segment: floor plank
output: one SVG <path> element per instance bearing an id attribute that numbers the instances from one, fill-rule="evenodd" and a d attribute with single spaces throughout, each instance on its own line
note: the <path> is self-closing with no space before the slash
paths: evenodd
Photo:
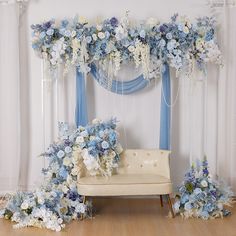
<path id="1" fill-rule="evenodd" d="M 178 216 L 173 219 L 167 217 L 168 211 L 168 207 L 167 202 L 164 202 L 164 206 L 162 209 L 158 199 L 149 199 L 101 198 L 96 198 L 94 201 L 94 205 L 96 209 L 96 214 L 94 219 L 87 219 L 83 221 L 75 221 L 66 226 L 65 230 L 56 233 L 49 230 L 33 228 L 15 229 L 12 228 L 13 223 L 9 221 L 1 219 L 0 222 L 0 236 L 71 236 L 78 235 L 89 236 L 170 236 L 236 236 L 236 213 L 235 206 L 232 210 L 233 214 L 227 218 L 204 221 L 205 220 L 195 219 L 184 220 Z"/>

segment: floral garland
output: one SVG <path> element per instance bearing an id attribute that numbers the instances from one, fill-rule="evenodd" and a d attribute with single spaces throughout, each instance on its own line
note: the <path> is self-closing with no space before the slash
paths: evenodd
<path id="1" fill-rule="evenodd" d="M 65 223 L 75 219 L 79 219 L 81 214 L 90 215 L 91 206 L 91 202 L 82 203 L 81 197 L 78 193 L 77 186 L 77 179 L 85 169 L 89 175 L 101 175 L 110 176 L 113 170 L 118 167 L 119 155 L 123 150 L 117 140 L 116 124 L 116 120 L 112 119 L 106 122 L 95 119 L 92 124 L 85 127 L 80 127 L 75 130 L 71 130 L 68 125 L 64 123 L 60 123 L 60 131 L 61 135 L 59 141 L 50 145 L 48 150 L 41 155 L 48 159 L 49 163 L 48 167 L 42 170 L 45 178 L 42 186 L 32 192 L 19 192 L 12 196 L 4 209 L 0 210 L 0 218 L 9 219 L 18 223 L 13 227 L 18 228 L 32 226 L 59 231 L 65 227 Z"/>
<path id="2" fill-rule="evenodd" d="M 225 184 L 213 181 L 209 173 L 208 167 L 208 163 L 206 159 L 204 159 L 201 164 L 200 169 L 192 166 L 189 172 L 186 173 L 185 178 L 182 185 L 179 189 L 180 195 L 177 195 L 177 199 L 174 205 L 175 212 L 185 218 L 189 218 L 193 217 L 200 218 L 205 220 L 210 219 L 226 216 L 231 212 L 224 208 L 225 205 L 230 206 L 232 205 L 232 201 L 233 193 Z"/>
<path id="3" fill-rule="evenodd" d="M 191 22 L 187 17 L 179 17 L 177 14 L 172 17 L 170 22 L 166 23 L 159 23 L 157 19 L 151 18 L 138 25 L 131 25 L 127 15 L 119 20 L 114 17 L 105 20 L 97 25 L 89 25 L 87 21 L 82 17 L 76 17 L 72 20 L 63 20 L 59 22 L 54 20 L 47 21 L 41 24 L 36 24 L 32 25 L 33 35 L 32 46 L 39 56 L 47 61 L 52 69 L 56 67 L 61 63 L 64 63 L 66 71 L 70 65 L 75 65 L 84 73 L 89 73 L 91 63 L 95 63 L 99 64 L 101 68 L 107 72 L 110 77 L 116 76 L 122 64 L 129 62 L 134 62 L 137 67 L 141 67 L 144 78 L 149 79 L 159 76 L 162 69 L 162 64 L 167 63 L 179 72 L 183 71 L 190 74 L 195 60 L 199 68 L 204 71 L 207 62 L 221 63 L 221 53 L 216 42 L 215 25 L 215 19 L 207 17 L 199 18 L 195 22 Z"/>

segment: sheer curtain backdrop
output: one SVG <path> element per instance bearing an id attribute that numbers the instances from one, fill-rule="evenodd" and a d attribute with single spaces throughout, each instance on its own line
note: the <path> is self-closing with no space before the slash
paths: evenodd
<path id="1" fill-rule="evenodd" d="M 119 16 L 128 9 L 134 14 L 134 18 L 143 19 L 151 16 L 166 20 L 175 12 L 195 18 L 202 14 L 207 15 L 211 14 L 205 0 L 181 0 L 177 1 L 167 0 L 164 5 L 162 0 L 148 0 L 148 3 L 134 0 L 127 1 L 121 0 L 115 8 L 110 0 L 103 0 L 103 4 L 90 0 L 78 3 L 78 0 L 50 0 L 32 0 L 27 4 L 21 6 L 15 1 L 0 1 L 0 195 L 21 189 L 33 189 L 41 180 L 40 170 L 45 164 L 43 159 L 37 156 L 57 137 L 57 121 L 66 121 L 73 122 L 74 118 L 75 96 L 75 76 L 73 71 L 64 79 L 59 68 L 57 72 L 59 78 L 49 83 L 44 72 L 45 68 L 42 62 L 34 53 L 31 47 L 30 25 L 51 18 L 53 13 L 55 18 L 69 17 L 81 12 L 90 19 L 100 15 L 106 17 L 110 14 Z M 207 81 L 202 74 L 196 71 L 190 80 L 185 78 L 175 79 L 173 72 L 172 87 L 172 95 L 173 103 L 178 93 L 177 103 L 172 107 L 172 154 L 171 158 L 172 176 L 175 186 L 179 185 L 187 168 L 192 161 L 206 154 L 210 164 L 212 174 L 216 177 L 222 177 L 236 190 L 236 62 L 236 48 L 235 44 L 236 36 L 236 7 L 225 6 L 217 9 L 218 13 L 220 46 L 223 52 L 225 66 L 221 70 L 214 66 L 208 66 Z M 161 85 L 160 81 L 156 81 L 154 86 L 140 93 L 128 96 L 120 96 L 105 90 L 95 83 L 88 76 L 87 85 L 87 90 L 89 121 L 95 117 L 108 118 L 112 115 L 117 116 L 120 123 L 121 141 L 125 148 L 158 148 L 160 99 Z M 120 75 L 125 79 L 131 79 L 131 73 L 124 68 Z M 159 7 L 157 12 L 153 6 Z"/>
<path id="2" fill-rule="evenodd" d="M 19 13 L 17 4 L 0 4 L 0 193 L 18 190 L 19 171 L 20 155 L 21 151 L 20 142 L 20 82 L 19 57 Z"/>

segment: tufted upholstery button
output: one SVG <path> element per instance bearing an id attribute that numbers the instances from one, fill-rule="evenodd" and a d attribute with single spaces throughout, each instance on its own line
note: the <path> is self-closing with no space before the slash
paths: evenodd
<path id="1" fill-rule="evenodd" d="M 165 153 L 161 151 L 161 154 L 163 154 Z"/>
<path id="2" fill-rule="evenodd" d="M 148 151 L 147 156 L 150 156 L 150 153 Z"/>
<path id="3" fill-rule="evenodd" d="M 140 167 L 142 168 L 143 166 L 141 163 Z"/>
<path id="4" fill-rule="evenodd" d="M 157 163 L 154 163 L 154 167 L 157 167 Z"/>
<path id="5" fill-rule="evenodd" d="M 133 156 L 137 156 L 137 153 L 135 152 L 134 151 Z"/>

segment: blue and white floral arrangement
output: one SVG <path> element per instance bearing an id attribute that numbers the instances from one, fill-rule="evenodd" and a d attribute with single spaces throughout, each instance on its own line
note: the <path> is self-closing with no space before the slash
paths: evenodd
<path id="1" fill-rule="evenodd" d="M 226 216 L 230 214 L 230 211 L 224 208 L 224 206 L 232 206 L 233 202 L 233 193 L 230 188 L 223 183 L 218 182 L 213 180 L 209 173 L 208 163 L 206 157 L 202 162 L 199 168 L 192 166 L 190 170 L 186 174 L 183 183 L 179 189 L 179 195 L 176 196 L 176 201 L 174 205 L 174 210 L 176 214 L 180 214 L 184 218 L 200 218 L 205 220 L 217 218 Z"/>
<path id="2" fill-rule="evenodd" d="M 58 231 L 65 227 L 65 223 L 75 219 L 79 219 L 81 214 L 90 215 L 91 206 L 91 202 L 83 203 L 81 197 L 78 192 L 77 185 L 77 180 L 82 172 L 86 170 L 87 174 L 110 176 L 114 170 L 118 167 L 119 155 L 123 150 L 117 140 L 116 120 L 112 119 L 106 122 L 95 119 L 92 124 L 85 127 L 80 127 L 75 130 L 71 130 L 68 125 L 64 123 L 60 123 L 60 137 L 58 142 L 51 144 L 46 152 L 41 155 L 48 160 L 48 167 L 42 170 L 45 178 L 43 184 L 39 188 L 32 192 L 19 192 L 11 196 L 4 209 L 0 210 L 0 218 L 9 219 L 18 223 L 13 227 L 18 228 L 29 226 L 33 226 Z"/>
<path id="3" fill-rule="evenodd" d="M 61 21 L 52 20 L 39 24 L 32 25 L 32 46 L 39 56 L 47 61 L 51 68 L 55 68 L 62 63 L 65 65 L 65 71 L 67 71 L 69 66 L 74 65 L 78 67 L 80 71 L 86 74 L 91 70 L 91 63 L 98 63 L 100 68 L 111 77 L 116 76 L 122 64 L 129 62 L 134 63 L 136 67 L 140 67 L 144 78 L 149 79 L 159 77 L 163 65 L 167 63 L 178 72 L 185 71 L 188 75 L 192 71 L 195 60 L 199 68 L 204 71 L 207 62 L 211 62 L 221 64 L 221 53 L 217 44 L 215 29 L 216 28 L 215 19 L 208 17 L 199 18 L 192 23 L 187 17 L 179 17 L 177 14 L 172 17 L 170 22 L 164 23 L 160 23 L 156 18 L 151 18 L 138 24 L 131 24 L 127 15 L 119 20 L 115 17 L 105 20 L 96 25 L 91 25 L 84 17 L 76 17 L 70 20 L 65 19 Z"/>

